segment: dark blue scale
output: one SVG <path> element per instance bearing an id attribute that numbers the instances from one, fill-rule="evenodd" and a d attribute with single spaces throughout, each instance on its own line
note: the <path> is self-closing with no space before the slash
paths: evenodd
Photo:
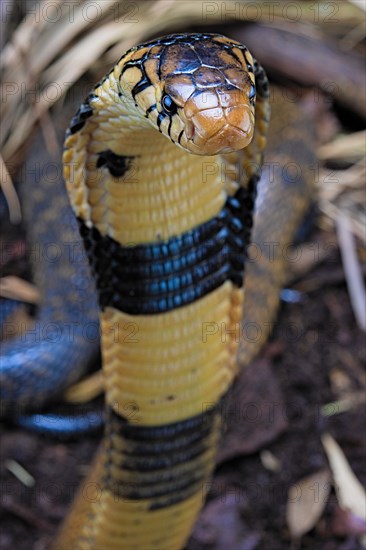
<path id="1" fill-rule="evenodd" d="M 177 237 L 173 237 L 165 242 L 133 246 L 122 246 L 111 237 L 101 235 L 95 227 L 90 229 L 79 219 L 80 231 L 85 243 L 89 259 L 95 274 L 101 308 L 110 306 L 133 315 L 163 313 L 196 301 L 216 289 L 229 279 L 239 288 L 243 283 L 244 264 L 251 231 L 256 178 L 252 179 L 247 189 L 242 188 L 232 197 L 228 197 L 223 209 L 216 217 Z"/>
<path id="2" fill-rule="evenodd" d="M 108 461 L 105 466 L 105 481 L 107 488 L 111 483 L 113 477 L 110 472 L 117 460 L 119 468 L 126 473 L 131 472 L 144 474 L 140 480 L 137 476 L 134 484 L 127 484 L 113 481 L 112 489 L 114 493 L 125 498 L 144 499 L 152 499 L 154 507 L 162 507 L 183 500 L 187 492 L 193 494 L 197 489 L 197 485 L 202 486 L 207 470 L 207 459 L 204 455 L 211 444 L 210 437 L 222 404 L 221 400 L 216 406 L 196 416 L 178 422 L 156 427 L 139 426 L 129 422 L 115 412 L 107 406 L 106 440 Z M 190 461 L 195 461 L 195 467 L 182 472 L 181 466 Z M 162 501 L 159 497 L 164 497 Z"/>
<path id="3" fill-rule="evenodd" d="M 83 103 L 81 105 L 76 113 L 72 119 L 69 125 L 66 135 L 67 136 L 74 134 L 83 128 L 87 119 L 91 117 L 93 113 L 93 109 L 90 105 L 90 100 L 96 97 L 94 93 L 90 93 Z"/>

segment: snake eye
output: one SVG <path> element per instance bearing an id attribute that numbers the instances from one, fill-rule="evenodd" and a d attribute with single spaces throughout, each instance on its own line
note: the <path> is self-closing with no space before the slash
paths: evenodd
<path id="1" fill-rule="evenodd" d="M 254 101 L 256 94 L 256 90 L 254 85 L 252 85 L 249 93 L 249 99 L 251 103 L 254 103 Z"/>
<path id="2" fill-rule="evenodd" d="M 177 110 L 177 106 L 169 95 L 165 94 L 164 94 L 161 100 L 162 107 L 163 107 L 166 112 L 170 115 L 171 115 L 175 114 Z"/>

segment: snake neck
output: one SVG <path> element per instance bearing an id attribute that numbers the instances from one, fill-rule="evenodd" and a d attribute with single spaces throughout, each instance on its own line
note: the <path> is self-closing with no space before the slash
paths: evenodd
<path id="1" fill-rule="evenodd" d="M 119 97 L 117 102 L 111 92 L 107 95 L 102 84 L 89 98 L 88 103 L 93 113 L 81 130 L 67 138 L 64 156 L 65 176 L 74 209 L 79 217 L 90 227 L 94 226 L 103 234 L 107 234 L 122 245 L 128 245 L 164 241 L 173 236 L 179 235 L 210 219 L 220 211 L 226 199 L 225 182 L 225 165 L 220 157 L 194 156 L 180 149 L 152 127 L 148 120 L 131 113 L 131 101 L 124 97 Z"/>
<path id="2" fill-rule="evenodd" d="M 222 208 L 228 195 L 234 195 L 241 186 L 254 186 L 259 177 L 269 116 L 267 99 L 258 95 L 256 110 L 256 130 L 251 144 L 243 151 L 210 157 L 192 155 L 181 149 L 156 130 L 148 118 L 139 112 L 128 90 L 128 83 L 121 80 L 120 68 L 118 64 L 87 98 L 72 121 L 65 144 L 64 163 L 65 178 L 73 207 L 77 215 L 89 228 L 94 227 L 103 235 L 107 234 L 122 245 L 131 245 L 149 242 L 160 242 L 183 233 L 215 216 Z M 256 70 L 257 88 L 262 91 L 260 68 Z"/>

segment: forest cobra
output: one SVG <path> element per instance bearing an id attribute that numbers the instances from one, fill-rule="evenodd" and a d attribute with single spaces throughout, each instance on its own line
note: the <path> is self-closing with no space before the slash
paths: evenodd
<path id="1" fill-rule="evenodd" d="M 236 374 L 238 346 L 237 329 L 243 317 L 259 323 L 274 314 L 283 277 L 283 267 L 263 256 L 261 262 L 244 264 L 250 239 L 256 190 L 261 171 L 269 117 L 269 91 L 264 71 L 243 45 L 220 35 L 182 34 L 157 39 L 129 50 L 88 96 L 72 120 L 65 140 L 64 173 L 70 199 L 95 277 L 99 297 L 103 363 L 106 392 L 106 432 L 97 457 L 53 546 L 54 550 L 79 549 L 177 550 L 184 547 L 204 500 L 204 491 L 213 469 L 220 432 L 222 404 Z M 283 189 L 267 189 L 266 197 L 256 203 L 256 216 L 267 219 L 257 230 L 266 227 L 274 238 L 283 230 L 289 243 L 308 203 L 308 189 L 300 184 Z M 258 347 L 240 349 L 240 365 L 248 364 Z M 295 121 L 289 117 L 294 144 L 299 136 Z"/>
<path id="2" fill-rule="evenodd" d="M 185 34 L 164 37 L 129 50 L 89 95 L 71 122 L 66 139 L 63 159 L 65 181 L 97 283 L 101 313 L 102 354 L 105 377 L 107 417 L 106 431 L 101 451 L 86 483 L 96 482 L 101 493 L 94 503 L 88 503 L 82 490 L 56 544 L 55 548 L 111 548 L 172 550 L 183 548 L 203 502 L 204 487 L 212 472 L 220 433 L 220 404 L 235 377 L 237 341 L 230 335 L 242 316 L 244 259 L 252 225 L 254 199 L 261 166 L 269 115 L 268 86 L 265 73 L 243 45 L 219 35 Z M 209 339 L 204 327 L 225 327 L 229 336 L 225 339 L 218 330 Z"/>

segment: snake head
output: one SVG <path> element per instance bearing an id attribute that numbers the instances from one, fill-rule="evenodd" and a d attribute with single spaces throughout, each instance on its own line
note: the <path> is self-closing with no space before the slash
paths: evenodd
<path id="1" fill-rule="evenodd" d="M 158 99 L 162 112 L 166 112 L 170 120 L 168 125 L 162 125 L 162 131 L 166 130 L 168 136 L 186 150 L 200 155 L 213 155 L 242 149 L 250 143 L 254 130 L 254 104 L 255 88 L 248 67 L 252 65 L 246 56 L 251 55 L 236 42 L 217 35 L 193 35 L 191 42 L 179 41 L 166 47 L 161 55 L 160 72 L 163 85 L 161 95 Z"/>
<path id="2" fill-rule="evenodd" d="M 253 60 L 247 49 L 239 43 L 220 35 L 208 34 L 187 34 L 183 35 L 171 35 L 144 45 L 129 58 L 129 64 L 140 61 L 138 68 L 134 65 L 135 74 L 140 78 L 135 85 L 133 99 L 153 125 L 158 127 L 159 131 L 186 151 L 200 155 L 212 155 L 244 149 L 251 141 L 254 131 L 255 85 L 253 70 Z"/>

